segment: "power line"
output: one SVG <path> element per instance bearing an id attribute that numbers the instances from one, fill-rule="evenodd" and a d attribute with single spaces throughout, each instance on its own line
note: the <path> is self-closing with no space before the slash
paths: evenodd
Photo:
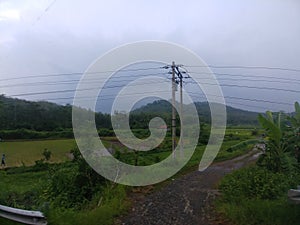
<path id="1" fill-rule="evenodd" d="M 43 11 L 36 19 L 34 23 L 31 25 L 35 25 L 35 23 L 36 23 L 41 20 L 41 19 L 50 9 L 56 2 L 56 0 L 51 1 L 50 3 Z"/>
<path id="2" fill-rule="evenodd" d="M 223 80 L 227 81 L 225 80 L 232 81 L 244 81 L 259 82 L 257 81 L 261 82 L 274 83 L 280 83 L 295 84 L 299 84 L 300 86 L 300 82 L 293 81 L 275 80 L 269 80 L 263 79 L 257 80 L 241 78 L 237 79 L 231 78 L 218 78 L 217 80 Z M 216 79 L 211 78 L 211 80 L 215 80 Z M 205 77 L 204 79 L 206 79 Z"/>
<path id="3" fill-rule="evenodd" d="M 123 69 L 111 71 L 106 71 L 88 72 L 79 72 L 63 73 L 49 74 L 31 75 L 29 74 L 11 78 L 0 79 L 0 81 L 5 81 L 22 79 L 33 78 L 38 78 L 43 77 L 41 78 L 48 77 L 67 76 L 77 75 L 90 74 L 95 74 L 108 73 L 127 72 L 145 71 L 149 70 L 158 69 L 162 69 L 162 67 L 149 67 L 149 68 L 131 69 Z M 9 76 L 14 76 L 12 75 L 11 75 Z M 7 74 L 6 75 L 7 77 Z"/>
<path id="4" fill-rule="evenodd" d="M 229 101 L 226 100 L 226 106 L 227 104 L 227 103 L 235 105 L 246 106 L 244 107 L 249 107 L 257 109 L 269 110 L 269 108 L 265 107 L 250 105 L 242 103 L 233 102 Z"/>
<path id="5" fill-rule="evenodd" d="M 154 92 L 150 91 L 148 92 L 140 92 L 129 94 L 123 94 L 122 96 L 118 96 L 118 97 L 122 97 L 133 96 L 142 94 L 146 93 L 147 95 L 148 93 L 151 94 Z M 113 95 L 102 95 L 100 99 L 98 100 L 109 100 L 117 98 Z M 49 100 L 53 100 L 51 101 L 58 100 L 63 100 L 74 99 L 74 97 L 68 97 L 64 98 L 60 98 L 48 99 Z M 89 96 L 83 97 L 83 96 L 81 97 L 76 97 L 76 99 L 84 99 L 89 100 L 87 99 L 94 100 L 94 98 L 92 97 L 87 97 Z M 157 91 L 155 92 L 164 93 L 169 93 L 169 91 L 163 90 L 161 91 Z M 104 97 L 110 97 L 108 96 L 113 96 L 115 97 L 105 98 L 101 98 Z"/>
<path id="6" fill-rule="evenodd" d="M 232 104 L 244 106 L 254 108 L 268 110 L 270 109 L 268 107 L 264 107 L 251 105 L 246 104 L 237 102 L 228 101 L 227 98 L 229 99 L 233 99 L 244 100 L 253 102 L 264 103 L 268 103 L 284 105 L 293 106 L 293 104 L 278 102 L 271 101 L 258 99 L 253 99 L 237 98 L 229 96 L 225 96 L 225 105 Z M 53 100 L 64 100 L 73 99 L 73 97 L 71 98 L 57 98 Z M 102 98 L 99 100 L 107 100 L 116 99 L 113 97 L 109 98 Z M 91 99 L 88 97 L 82 97 L 79 99 Z M 191 94 L 192 97 L 200 97 L 199 95 L 195 95 Z M 136 94 L 130 94 L 126 96 L 131 96 Z M 203 102 L 204 101 L 207 99 L 203 98 Z M 138 94 L 143 94 L 141 93 L 135 93 Z M 126 97 L 124 96 L 119 96 L 122 97 Z M 67 103 L 69 102 L 65 102 L 65 104 Z M 164 92 L 166 91 L 161 91 Z M 153 92 L 148 92 L 151 93 Z M 111 95 L 106 95 L 109 96 Z M 223 96 L 218 96 L 221 97 Z M 202 100 L 202 97 L 201 98 Z"/>
<path id="7" fill-rule="evenodd" d="M 250 105 L 242 103 L 229 101 L 225 99 L 225 103 L 227 107 L 229 102 L 229 104 L 232 104 L 238 105 L 254 108 L 267 110 L 270 108 L 265 107 Z M 205 98 L 201 98 L 202 103 L 203 102 L 207 102 L 207 99 Z M 201 97 L 196 95 L 195 95 L 191 95 L 195 97 Z M 259 102 L 258 100 L 257 102 Z"/>
<path id="8" fill-rule="evenodd" d="M 202 80 L 212 80 L 216 81 L 214 80 L 222 81 L 220 80 L 225 81 L 235 81 L 233 82 L 242 81 L 259 82 L 257 81 L 261 82 L 272 83 L 280 83 L 295 84 L 299 84 L 300 86 L 300 82 L 292 81 L 286 81 L 270 80 L 263 79 L 257 80 L 256 78 L 256 80 L 244 78 L 216 78 L 218 79 L 210 78 L 202 78 Z M 187 82 L 184 83 L 193 83 L 192 81 L 190 82 L 187 81 Z"/>
<path id="9" fill-rule="evenodd" d="M 81 91 L 98 90 L 98 88 L 92 88 L 94 89 L 88 88 L 87 89 L 83 89 L 75 90 L 77 89 L 59 90 L 49 91 L 39 92 L 27 93 L 23 93 L 12 95 L 11 96 L 11 97 L 30 96 L 40 95 L 47 94 L 67 93 L 71 93 L 77 91 Z M 225 84 L 220 86 L 236 87 L 240 87 L 253 88 L 263 90 L 279 90 L 283 91 L 294 92 L 299 93 L 300 91 L 284 89 L 273 88 L 263 87 L 256 87 L 237 85 L 227 85 Z M 123 87 L 125 85 L 116 85 L 112 86 L 108 86 L 103 88 L 104 89 L 115 88 L 119 87 Z M 235 99 L 246 100 L 251 101 L 251 99 L 236 97 L 231 96 L 227 96 L 227 97 Z M 144 85 L 149 84 L 149 82 L 141 84 L 133 84 L 129 86 L 133 86 Z M 265 100 L 259 100 L 261 101 L 269 103 L 279 103 L 277 102 L 269 101 Z M 212 85 L 216 85 L 218 84 L 202 83 L 205 84 Z M 280 104 L 289 105 L 291 104 L 289 104 L 281 102 Z M 221 96 L 214 96 L 217 97 L 223 97 Z"/>
<path id="10" fill-rule="evenodd" d="M 227 66 L 211 65 L 202 66 L 196 65 L 182 65 L 185 67 L 199 67 L 208 68 L 225 69 L 256 69 L 273 70 L 289 71 L 292 72 L 300 72 L 300 69 L 288 68 L 281 67 L 277 67 L 259 66 L 249 66 L 231 65 Z"/>
<path id="11" fill-rule="evenodd" d="M 82 91 L 99 90 L 99 88 L 87 88 L 83 89 L 77 89 L 61 90 L 49 91 L 41 92 L 27 93 L 23 93 L 19 94 L 11 95 L 11 97 L 28 96 L 41 95 L 46 94 L 61 93 L 65 93 Z M 107 89 L 120 87 L 124 87 L 124 85 L 116 85 L 114 86 L 110 86 L 104 87 L 100 90 Z M 134 86 L 145 85 L 150 84 L 150 82 L 146 82 L 142 84 L 136 84 L 126 85 L 129 86 Z M 168 82 L 166 81 L 159 81 L 162 82 Z M 152 81 L 151 83 L 153 83 Z"/>
<path id="12" fill-rule="evenodd" d="M 220 98 L 241 100 L 248 101 L 256 102 L 267 103 L 277 104 L 281 105 L 285 105 L 289 106 L 294 105 L 289 103 L 283 102 L 274 101 L 261 99 L 251 98 L 253 99 L 249 98 L 238 97 L 230 96 L 223 96 L 219 95 L 207 94 L 207 96 L 210 96 Z M 206 97 L 206 95 L 201 93 L 189 92 L 188 93 L 193 95 L 193 93 L 195 97 L 204 96 Z"/>
<path id="13" fill-rule="evenodd" d="M 247 88 L 251 89 L 268 90 L 283 91 L 287 92 L 300 93 L 300 91 L 296 90 L 288 89 L 279 88 L 265 87 L 258 87 L 245 85 L 241 85 L 225 84 L 220 84 L 220 86 L 225 87 L 230 87 Z M 216 85 L 214 84 L 207 84 L 210 85 Z"/>
<path id="14" fill-rule="evenodd" d="M 223 76 L 227 76 L 240 77 L 245 77 L 250 78 L 254 77 L 259 78 L 264 78 L 271 79 L 269 78 L 276 80 L 288 81 L 295 82 L 293 81 L 300 82 L 300 79 L 288 78 L 282 78 L 271 76 L 258 75 L 242 74 L 223 73 L 219 73 L 211 72 L 213 73 L 198 72 L 190 71 L 187 73 L 194 74 L 200 74 L 198 75 L 207 74 L 211 74 Z"/>
<path id="15" fill-rule="evenodd" d="M 215 75 L 226 76 L 243 77 L 247 77 L 240 79 L 242 78 L 237 79 L 233 78 L 219 78 L 216 80 L 240 81 L 253 81 L 258 82 L 256 81 L 275 83 L 300 84 L 300 79 L 282 78 L 264 76 L 246 75 L 241 74 L 219 73 L 214 73 Z M 13 84 L 8 84 L 0 86 L 0 88 L 12 87 L 31 86 L 49 85 L 66 84 L 71 84 L 76 83 L 80 81 L 80 78 L 75 80 L 50 81 L 32 82 Z M 134 77 L 139 77 L 142 75 L 123 75 L 121 76 L 114 76 L 108 81 L 111 82 L 116 82 L 131 81 L 129 80 L 111 80 L 115 78 Z M 84 83 L 95 83 L 92 81 L 103 81 L 107 79 L 105 78 L 98 78 L 94 79 L 89 79 L 89 82 L 85 81 Z M 143 76 L 158 75 L 164 75 L 167 73 L 153 73 L 149 74 L 143 74 Z M 260 79 L 258 80 L 248 79 L 248 77 L 264 78 L 273 79 L 277 79 L 275 80 Z M 211 74 L 209 73 L 200 73 L 192 71 L 188 73 L 195 74 Z M 203 78 L 203 80 L 215 80 L 214 78 Z"/>
<path id="16" fill-rule="evenodd" d="M 287 92 L 300 93 L 300 91 L 298 90 L 288 89 L 280 88 L 264 87 L 251 86 L 245 85 L 228 84 L 223 84 L 211 83 L 207 83 L 201 82 L 201 84 L 208 85 L 218 86 L 225 87 L 229 87 L 246 88 L 252 89 L 267 90 L 283 91 Z"/>
<path id="17" fill-rule="evenodd" d="M 79 82 L 80 80 L 81 79 L 78 79 L 74 80 L 70 80 L 54 81 L 50 81 L 32 82 L 23 83 L 13 84 L 9 84 L 0 86 L 0 88 L 14 87 L 31 86 L 51 85 L 66 84 L 75 84 Z M 166 75 L 166 73 L 149 73 L 151 74 L 135 75 L 131 75 L 117 76 L 111 77 L 108 81 L 108 83 L 114 82 L 118 82 L 118 83 L 126 81 L 130 81 L 133 79 L 119 80 L 114 80 L 112 79 L 119 78 L 123 78 L 130 77 L 128 78 L 135 77 L 151 76 L 160 75 Z M 97 81 L 99 82 L 108 80 L 105 78 L 96 78 L 94 79 L 88 79 L 87 81 L 83 81 L 80 83 L 93 83 L 93 84 Z"/>
<path id="18" fill-rule="evenodd" d="M 211 95 L 207 95 L 210 96 L 222 98 L 224 97 L 225 98 L 225 102 L 226 104 L 229 103 L 239 105 L 243 105 L 243 106 L 259 108 L 264 109 L 269 109 L 265 107 L 247 105 L 242 103 L 234 102 L 230 102 L 226 99 L 231 99 L 247 101 L 255 102 L 260 103 L 268 103 L 282 105 L 292 106 L 294 105 L 289 103 L 283 102 L 273 101 L 261 99 L 252 98 L 246 98 L 230 96 L 225 96 Z M 207 96 L 201 93 L 189 92 L 188 92 L 190 96 L 200 98 L 205 97 Z M 46 99 L 49 101 L 66 100 L 70 100 L 75 98 L 73 97 L 61 97 L 63 98 L 58 98 Z M 108 100 L 115 99 L 115 96 L 114 95 L 104 95 L 98 100 Z M 150 92 L 139 92 L 132 94 L 126 94 L 122 96 L 118 96 L 120 97 L 123 97 L 132 96 L 145 93 L 153 93 L 152 91 Z M 84 99 L 88 100 L 92 98 L 87 96 L 85 97 L 79 97 L 79 99 Z M 157 91 L 159 92 L 163 92 L 167 93 L 170 91 Z M 42 100 L 36 100 L 39 101 L 44 101 Z M 108 97 L 110 96 L 114 96 L 114 97 Z M 6 104 L 9 105 L 9 104 L 10 103 Z M 107 98 L 102 98 L 105 97 Z"/>
<path id="19" fill-rule="evenodd" d="M 253 77 L 260 78 L 260 82 L 269 82 L 288 83 L 299 84 L 300 80 L 299 79 L 285 78 L 280 78 L 272 76 L 266 76 L 250 75 L 242 74 L 220 73 L 212 73 L 221 76 L 246 77 L 246 78 Z M 217 66 L 213 65 L 205 66 L 191 66 L 187 65 L 184 67 L 205 67 L 229 69 L 258 69 L 279 70 L 296 72 L 300 72 L 300 70 L 296 69 L 276 67 L 248 66 Z M 6 81 L 22 79 L 27 78 L 39 78 L 63 76 L 69 76 L 73 75 L 75 76 L 84 74 L 82 72 L 77 72 L 73 73 L 48 74 L 36 75 L 30 75 L 11 78 L 4 79 L 0 79 L 0 81 Z M 247 85 L 225 84 L 221 84 L 220 87 L 245 88 L 264 90 L 270 90 L 290 92 L 299 93 L 300 91 L 296 90 L 286 89 L 282 88 L 264 87 L 251 86 Z M 51 82 L 47 81 L 26 83 L 18 84 L 5 85 L 0 87 L 13 87 L 18 85 L 21 86 L 39 86 L 43 84 L 48 85 L 66 84 L 70 84 L 73 82 L 81 81 L 79 80 L 65 80 L 63 81 L 55 81 Z M 69 89 L 67 90 L 61 90 L 38 92 L 28 93 L 24 93 L 12 95 L 12 97 L 27 96 L 31 96 L 47 94 L 68 93 L 75 92 L 75 89 Z M 144 71 L 156 69 L 166 69 L 166 67 L 149 67 L 151 68 L 129 69 L 122 69 L 115 71 L 102 71 L 86 73 L 87 74 L 109 73 L 124 72 Z M 256 102 L 260 102 L 285 105 L 291 106 L 292 104 L 282 102 L 278 102 L 260 99 L 256 99 L 244 98 L 229 96 L 225 96 L 225 98 L 248 101 Z M 113 76 L 112 79 L 115 78 L 133 77 L 137 76 L 141 77 L 147 75 L 147 74 L 141 74 L 137 75 L 123 74 L 125 75 Z M 256 81 L 258 80 L 245 79 L 219 78 L 219 80 L 225 80 L 238 81 L 242 80 L 247 81 Z M 125 85 L 116 85 L 114 86 L 107 86 L 102 89 L 122 87 Z M 192 72 L 194 71 L 189 72 L 183 67 L 181 65 L 177 65 L 184 69 L 189 73 L 200 74 L 200 75 L 206 73 Z M 90 88 L 88 89 L 80 89 L 76 91 L 82 91 L 95 90 L 96 88 L 92 89 Z M 69 98 L 61 98 L 51 99 L 49 100 L 69 99 L 73 99 L 74 97 Z M 148 74 L 149 75 L 164 75 L 167 73 L 157 73 L 155 74 Z M 110 80 L 109 82 L 123 82 L 126 80 L 120 80 L 114 81 Z M 219 84 L 205 83 L 201 83 L 208 85 L 217 85 Z M 95 81 L 98 79 L 90 79 L 90 82 Z M 138 85 L 143 85 L 147 83 L 142 84 L 135 84 Z M 274 79 L 272 80 L 265 80 L 267 79 Z M 110 96 L 116 96 L 114 95 L 107 95 Z M 223 97 L 221 96 L 214 96 L 217 97 Z M 267 78 L 263 80 L 261 78 Z M 114 99 L 113 97 L 108 99 Z M 141 93 L 135 93 L 138 94 L 143 94 Z"/>
<path id="20" fill-rule="evenodd" d="M 23 79 L 31 78 L 50 77 L 65 76 L 69 76 L 73 75 L 73 76 L 85 74 L 91 74 L 106 73 L 127 72 L 142 71 L 156 69 L 163 69 L 168 68 L 168 64 L 167 66 L 159 67 L 140 68 L 138 69 L 123 69 L 112 71 L 106 71 L 88 72 L 86 73 L 82 71 L 82 72 L 59 73 L 53 74 L 40 74 L 34 75 L 30 74 L 18 76 L 12 78 L 0 79 L 0 81 L 5 81 Z M 188 65 L 178 65 L 183 68 L 186 67 L 194 68 L 193 67 L 213 68 L 222 69 L 260 69 L 277 70 L 295 72 L 300 72 L 300 69 L 287 68 L 279 67 L 256 66 L 241 66 L 235 65 L 229 66 L 207 65 L 208 66 Z M 300 80 L 296 79 L 281 78 L 271 77 L 274 79 L 295 80 L 300 81 Z M 241 76 L 242 75 L 226 74 L 222 73 L 224 74 L 219 73 L 219 76 L 220 75 Z M 261 77 L 268 78 L 270 77 L 264 76 L 247 75 L 247 76 L 256 77 Z M 9 76 L 17 76 L 11 74 Z M 193 73 L 192 71 L 188 73 Z M 6 76 L 8 76 L 9 75 L 7 73 Z M 214 74 L 218 74 L 218 73 L 214 73 Z"/>
<path id="21" fill-rule="evenodd" d="M 267 103 L 283 105 L 291 106 L 294 105 L 289 103 L 283 102 L 275 101 L 260 99 L 252 98 L 246 98 L 230 96 L 225 96 L 208 94 L 208 96 L 211 96 L 220 98 L 231 99 L 249 101 L 254 102 Z M 64 97 L 60 98 L 51 98 L 46 100 L 53 100 L 51 101 L 60 100 L 65 100 L 74 99 L 74 97 Z M 199 97 L 201 96 L 206 97 L 206 95 L 201 93 L 189 92 L 188 90 L 188 94 L 195 97 Z M 100 100 L 104 100 L 115 99 L 115 97 L 111 97 L 113 98 L 100 98 Z M 92 98 L 87 96 L 85 97 L 81 97 L 84 99 L 88 99 Z M 114 95 L 102 95 L 105 96 L 116 96 Z M 142 93 L 136 93 L 137 95 Z"/>

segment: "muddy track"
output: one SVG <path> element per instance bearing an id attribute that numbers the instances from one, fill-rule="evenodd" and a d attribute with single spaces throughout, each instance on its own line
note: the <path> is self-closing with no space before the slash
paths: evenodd
<path id="1" fill-rule="evenodd" d="M 197 225 L 220 224 L 215 222 L 214 213 L 212 207 L 212 202 L 218 194 L 217 185 L 221 178 L 226 174 L 234 170 L 245 166 L 255 161 L 258 155 L 252 151 L 246 155 L 230 160 L 213 164 L 203 172 L 195 171 L 178 178 L 171 182 L 161 189 L 145 196 L 144 194 L 136 193 L 131 196 L 132 203 L 132 207 L 127 215 L 119 219 L 115 224 L 130 225 Z"/>

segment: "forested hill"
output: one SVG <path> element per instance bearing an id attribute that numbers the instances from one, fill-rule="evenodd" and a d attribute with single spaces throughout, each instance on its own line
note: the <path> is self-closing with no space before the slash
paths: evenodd
<path id="1" fill-rule="evenodd" d="M 228 106 L 226 106 L 227 114 L 227 121 L 228 125 L 258 125 L 258 121 L 257 119 L 258 113 L 239 109 Z M 135 110 L 134 109 L 134 114 L 144 113 L 157 114 L 161 113 L 164 114 L 170 114 L 171 112 L 171 106 L 169 102 L 164 100 L 158 100 L 160 101 L 155 101 L 139 108 Z M 195 105 L 201 120 L 205 122 L 209 122 L 210 120 L 210 111 L 209 104 L 206 102 L 197 102 Z"/>
<path id="2" fill-rule="evenodd" d="M 26 129 L 40 131 L 58 131 L 72 128 L 72 106 L 68 105 L 64 106 L 53 103 L 47 102 L 35 102 L 6 97 L 0 94 L 0 130 Z M 107 128 L 110 128 L 110 119 L 109 115 L 97 113 L 96 118 L 97 123 L 100 123 Z"/>
<path id="3" fill-rule="evenodd" d="M 0 130 L 10 130 L 26 128 L 25 129 L 40 131 L 57 131 L 65 129 L 72 128 L 72 106 L 70 105 L 63 106 L 47 102 L 34 102 L 11 98 L 0 95 Z M 131 119 L 137 127 L 144 121 L 145 117 L 149 118 L 155 115 L 160 115 L 164 118 L 168 119 L 171 114 L 171 105 L 166 101 L 156 101 L 134 110 L 131 114 Z M 257 113 L 236 109 L 231 107 L 227 107 L 228 121 L 228 125 L 257 125 Z M 196 106 L 202 121 L 209 122 L 210 118 L 210 113 L 208 103 L 196 103 Z M 110 115 L 106 114 L 98 113 L 96 115 L 96 123 L 98 127 L 111 129 Z"/>

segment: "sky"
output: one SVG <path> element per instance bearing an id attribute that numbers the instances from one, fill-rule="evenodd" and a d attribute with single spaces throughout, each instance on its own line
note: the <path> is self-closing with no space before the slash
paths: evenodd
<path id="1" fill-rule="evenodd" d="M 222 0 L 158 1 L 118 0 L 104 1 L 88 0 L 84 1 L 52 0 L 0 0 L 0 94 L 31 100 L 47 100 L 61 104 L 72 103 L 73 92 L 58 92 L 65 90 L 71 90 L 76 88 L 76 82 L 93 61 L 111 49 L 130 42 L 146 40 L 158 40 L 172 42 L 183 46 L 197 53 L 208 65 L 223 66 L 247 66 L 253 68 L 211 68 L 218 78 L 228 105 L 252 111 L 279 110 L 292 111 L 294 102 L 299 101 L 300 79 L 300 2 L 296 0 Z M 187 82 L 184 87 L 190 90 L 195 88 L 191 82 Z M 193 96 L 194 101 L 201 101 L 206 100 L 200 96 Z M 269 68 L 290 68 L 298 71 L 271 69 Z M 109 107 L 104 106 L 109 102 L 104 102 L 102 111 L 107 111 Z M 29 93 L 48 92 L 50 93 L 29 95 Z M 59 76 L 43 76 L 49 74 L 63 74 Z M 62 75 L 69 73 L 79 73 L 75 75 Z M 252 67 L 269 67 L 258 69 Z M 192 71 L 192 67 L 187 70 Z"/>

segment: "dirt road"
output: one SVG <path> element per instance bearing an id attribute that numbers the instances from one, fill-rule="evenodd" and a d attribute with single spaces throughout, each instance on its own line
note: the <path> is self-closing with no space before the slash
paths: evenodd
<path id="1" fill-rule="evenodd" d="M 242 167 L 256 160 L 259 155 L 251 152 L 246 155 L 230 160 L 218 163 L 215 163 L 203 172 L 195 171 L 176 179 L 161 189 L 145 196 L 137 193 L 132 196 L 132 207 L 128 215 L 120 219 L 116 224 L 129 225 L 201 225 L 216 224 L 214 220 L 214 214 L 211 205 L 212 200 L 218 195 L 217 184 L 224 175 L 231 172 L 231 171 Z"/>

